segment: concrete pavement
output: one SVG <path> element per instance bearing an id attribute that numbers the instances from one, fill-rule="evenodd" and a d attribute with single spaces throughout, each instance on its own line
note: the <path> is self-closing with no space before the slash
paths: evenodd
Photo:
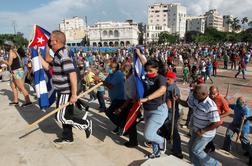
<path id="1" fill-rule="evenodd" d="M 93 135 L 88 139 L 85 138 L 85 134 L 78 130 L 74 129 L 75 144 L 67 145 L 60 149 L 54 146 L 52 142 L 61 132 L 61 127 L 52 117 L 46 120 L 31 130 L 24 130 L 27 125 L 33 122 L 40 117 L 47 114 L 39 110 L 36 104 L 25 108 L 10 106 L 8 104 L 11 99 L 11 91 L 8 82 L 0 82 L 0 115 L 1 119 L 0 124 L 0 165 L 17 166 L 17 165 L 32 166 L 48 165 L 77 166 L 89 165 L 90 166 L 127 166 L 125 165 L 136 166 L 140 165 L 145 162 L 144 155 L 149 153 L 151 149 L 144 147 L 143 144 L 144 140 L 143 135 L 143 122 L 138 125 L 139 140 L 140 146 L 137 148 L 127 148 L 123 146 L 123 143 L 128 140 L 126 137 L 120 137 L 110 132 L 115 128 L 110 121 L 106 118 L 104 114 L 97 111 L 98 105 L 95 103 L 91 104 L 90 116 L 93 120 Z M 251 100 L 252 90 L 251 77 L 250 73 L 247 80 L 237 79 L 232 78 L 235 72 L 231 71 L 219 71 L 219 77 L 214 78 L 215 82 L 219 87 L 223 95 L 226 91 L 227 83 L 231 83 L 230 95 L 232 100 L 241 95 L 244 95 L 248 98 L 251 109 Z M 238 165 L 243 166 L 247 162 L 247 158 L 237 153 L 242 154 L 240 143 L 234 146 L 235 150 L 232 154 L 227 153 L 219 149 L 221 147 L 227 126 L 232 119 L 230 117 L 225 120 L 224 125 L 218 129 L 218 135 L 215 141 L 217 145 L 217 150 L 212 155 L 221 161 L 223 165 L 234 166 Z M 187 144 L 189 139 L 186 135 L 188 129 L 181 129 L 182 144 L 183 152 L 185 157 L 184 161 L 188 163 L 188 155 Z M 181 87 L 183 98 L 186 98 L 188 92 L 187 85 L 181 85 L 181 81 L 178 80 L 179 87 Z M 164 165 L 170 165 L 171 163 L 160 162 Z M 187 112 L 184 108 L 184 119 L 186 116 Z M 163 154 L 161 159 L 166 158 L 166 154 Z M 23 102 L 23 97 L 20 95 L 21 102 Z M 252 71 L 250 67 L 248 73 Z M 52 108 L 46 112 L 53 110 Z"/>

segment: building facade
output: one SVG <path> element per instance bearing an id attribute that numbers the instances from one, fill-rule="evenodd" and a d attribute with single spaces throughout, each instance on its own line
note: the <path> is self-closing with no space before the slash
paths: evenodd
<path id="1" fill-rule="evenodd" d="M 203 33 L 205 32 L 205 27 L 206 21 L 205 23 L 205 18 L 204 16 L 200 16 L 198 17 L 187 17 L 186 31 L 188 32 L 191 31 L 197 31 Z"/>
<path id="2" fill-rule="evenodd" d="M 223 31 L 223 16 L 219 14 L 219 12 L 215 9 L 211 10 L 208 10 L 210 11 L 206 12 L 204 16 L 206 17 L 206 28 L 214 28 L 218 30 L 219 31 Z"/>
<path id="3" fill-rule="evenodd" d="M 186 22 L 187 12 L 186 7 L 182 6 L 178 3 L 173 3 L 175 4 L 169 4 L 168 15 L 168 26 L 170 27 L 172 35 L 173 34 L 178 34 L 180 38 L 183 38 L 185 34 L 186 30 Z"/>
<path id="4" fill-rule="evenodd" d="M 148 7 L 148 14 L 147 35 L 147 42 L 157 41 L 160 32 L 164 32 L 165 31 L 171 34 L 176 34 L 183 38 L 185 34 L 186 28 L 186 7 L 182 6 L 178 3 L 170 4 L 157 3 Z"/>
<path id="5" fill-rule="evenodd" d="M 98 47 L 115 46 L 115 47 L 122 46 L 128 46 L 137 45 L 138 43 L 138 34 L 139 36 L 138 24 L 133 22 L 132 20 L 128 20 L 125 22 L 111 22 L 113 21 L 105 22 L 98 22 L 93 26 L 89 27 L 89 31 L 88 35 L 89 37 L 90 45 L 94 47 Z"/>
<path id="6" fill-rule="evenodd" d="M 170 29 L 168 26 L 168 4 L 164 4 L 160 3 L 162 4 L 155 4 L 151 6 L 148 7 L 148 16 L 147 33 L 147 38 L 148 42 L 157 41 L 160 32 L 166 31 L 170 33 L 171 30 Z"/>
<path id="7" fill-rule="evenodd" d="M 86 36 L 87 35 L 87 31 L 86 24 L 82 18 L 78 17 L 74 17 L 70 19 L 65 19 L 60 23 L 59 27 L 60 31 L 64 32 L 66 36 L 67 44 L 67 45 L 72 46 L 79 46 Z"/>
<path id="8" fill-rule="evenodd" d="M 224 15 L 223 18 L 223 26 L 224 30 L 223 28 L 224 32 L 232 32 L 232 28 L 230 22 L 229 24 L 229 20 L 232 21 L 233 21 L 234 17 L 231 15 Z"/>

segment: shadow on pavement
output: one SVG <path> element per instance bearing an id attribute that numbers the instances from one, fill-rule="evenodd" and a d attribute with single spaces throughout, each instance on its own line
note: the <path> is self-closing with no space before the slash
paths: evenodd
<path id="1" fill-rule="evenodd" d="M 35 102 L 31 105 L 26 107 L 15 106 L 18 112 L 27 123 L 27 125 L 32 123 L 34 122 L 51 111 L 55 109 L 53 108 L 49 108 L 46 112 L 46 113 L 40 110 L 40 109 Z M 62 131 L 62 130 L 58 125 L 55 120 L 53 116 L 52 116 L 42 122 L 38 125 L 39 128 L 42 132 L 51 134 L 55 134 L 59 137 Z M 0 91 L 0 95 L 8 96 L 9 100 L 12 101 L 13 97 L 12 91 L 4 89 L 3 89 L 1 90 Z M 24 133 L 24 135 L 20 136 L 20 139 L 25 137 L 31 134 L 36 131 L 38 130 L 36 129 L 30 129 L 32 130 L 27 133 Z M 22 102 L 24 103 L 25 102 L 21 100 L 21 102 Z"/>

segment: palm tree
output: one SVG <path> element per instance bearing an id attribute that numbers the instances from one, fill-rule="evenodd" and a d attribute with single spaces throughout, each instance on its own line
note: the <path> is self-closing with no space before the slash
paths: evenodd
<path id="1" fill-rule="evenodd" d="M 252 28 L 252 21 L 249 21 L 248 24 L 248 26 Z"/>
<path id="2" fill-rule="evenodd" d="M 234 31 L 239 31 L 241 29 L 241 25 L 238 23 L 240 23 L 240 19 L 239 21 L 238 17 L 235 17 L 232 22 L 231 26 L 233 31 L 236 32 Z"/>
<path id="3" fill-rule="evenodd" d="M 245 24 L 247 24 L 249 20 L 248 21 L 248 17 L 243 17 L 245 18 L 242 18 L 241 22 L 243 26 L 243 30 L 245 30 Z"/>

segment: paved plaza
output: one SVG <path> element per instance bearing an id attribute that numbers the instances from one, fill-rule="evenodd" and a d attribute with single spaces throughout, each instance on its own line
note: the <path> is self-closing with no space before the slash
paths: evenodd
<path id="1" fill-rule="evenodd" d="M 117 136 L 111 132 L 114 128 L 110 120 L 105 117 L 104 113 L 99 113 L 97 103 L 92 103 L 89 114 L 93 121 L 93 135 L 87 140 L 84 133 L 78 130 L 74 129 L 74 134 L 75 140 L 74 144 L 61 147 L 57 147 L 51 142 L 60 135 L 61 131 L 60 124 L 55 121 L 53 116 L 49 118 L 35 127 L 30 129 L 26 129 L 27 126 L 53 109 L 51 108 L 45 112 L 40 111 L 38 106 L 34 99 L 34 105 L 25 108 L 10 106 L 8 104 L 11 99 L 11 90 L 8 82 L 0 82 L 0 101 L 1 105 L 0 114 L 1 118 L 0 125 L 0 140 L 1 144 L 0 153 L 0 165 L 17 166 L 53 166 L 57 165 L 68 166 L 126 166 L 151 165 L 149 164 L 142 164 L 145 162 L 144 155 L 149 153 L 151 149 L 144 147 L 143 128 L 143 122 L 138 125 L 138 135 L 140 145 L 136 148 L 127 148 L 122 145 L 128 138 Z M 214 77 L 214 84 L 218 86 L 224 96 L 229 82 L 230 84 L 230 89 L 229 96 L 232 103 L 239 96 L 243 96 L 247 99 L 249 107 L 252 108 L 252 65 L 249 65 L 247 71 L 247 81 L 241 78 L 235 79 L 234 76 L 237 71 L 225 70 L 220 69 L 217 77 Z M 249 160 L 241 154 L 243 154 L 240 143 L 234 144 L 232 154 L 219 149 L 222 145 L 225 134 L 226 128 L 232 119 L 232 115 L 225 119 L 223 126 L 218 128 L 218 133 L 215 140 L 217 149 L 212 155 L 223 163 L 224 166 L 243 166 Z M 188 131 L 187 129 L 181 129 L 182 145 L 184 156 L 184 161 L 188 163 L 188 151 L 187 146 L 189 139 L 186 135 Z M 186 99 L 188 92 L 188 85 L 182 85 L 182 79 L 177 80 L 182 92 L 182 98 Z M 157 160 L 169 161 L 165 159 L 169 153 L 169 144 L 167 154 L 162 154 L 161 159 Z M 186 119 L 187 108 L 182 108 L 184 114 L 182 119 Z M 160 162 L 156 165 L 171 165 L 171 163 Z M 23 102 L 22 96 L 20 95 L 21 102 Z M 249 139 L 252 140 L 251 134 Z M 177 69 L 180 73 L 180 68 Z M 181 123 L 186 123 L 182 120 Z M 211 85 L 209 80 L 209 85 Z M 154 166 L 155 164 L 150 164 Z"/>

